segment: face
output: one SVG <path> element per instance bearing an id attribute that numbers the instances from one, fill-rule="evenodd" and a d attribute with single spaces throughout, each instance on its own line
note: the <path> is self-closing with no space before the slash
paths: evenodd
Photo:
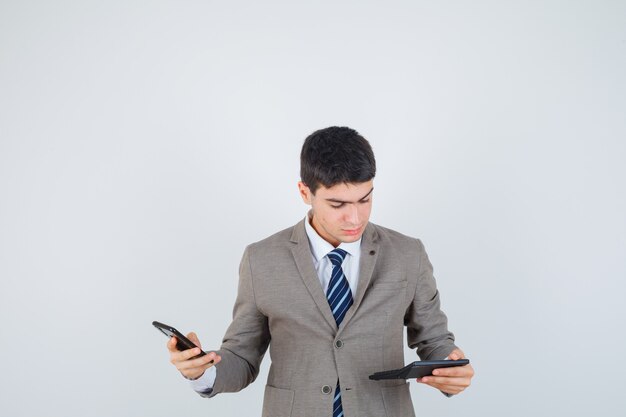
<path id="1" fill-rule="evenodd" d="M 372 204 L 373 179 L 367 182 L 352 184 L 338 184 L 328 188 L 320 186 L 314 195 L 306 185 L 301 182 L 297 184 L 304 202 L 312 207 L 312 226 L 320 236 L 335 247 L 344 242 L 349 243 L 360 239 L 369 220 Z"/>

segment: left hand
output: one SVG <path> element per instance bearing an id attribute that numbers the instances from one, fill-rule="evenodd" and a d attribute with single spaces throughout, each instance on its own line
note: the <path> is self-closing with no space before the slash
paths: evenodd
<path id="1" fill-rule="evenodd" d="M 433 376 L 426 376 L 416 381 L 433 387 L 443 392 L 450 394 L 457 394 L 468 388 L 474 375 L 474 371 L 470 363 L 468 365 L 445 368 L 441 368 L 433 370 Z M 451 352 L 448 358 L 452 360 L 465 359 L 465 354 L 458 348 Z"/>

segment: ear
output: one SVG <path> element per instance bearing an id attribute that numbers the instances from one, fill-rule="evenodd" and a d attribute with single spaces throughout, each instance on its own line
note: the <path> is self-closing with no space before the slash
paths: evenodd
<path id="1" fill-rule="evenodd" d="M 302 198 L 304 203 L 308 205 L 311 205 L 311 198 L 312 194 L 311 191 L 307 185 L 306 185 L 301 181 L 299 181 L 297 185 L 299 190 L 300 195 Z"/>

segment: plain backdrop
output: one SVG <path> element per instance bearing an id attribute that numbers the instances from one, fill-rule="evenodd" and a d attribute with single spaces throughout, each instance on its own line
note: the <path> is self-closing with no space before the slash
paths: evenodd
<path id="1" fill-rule="evenodd" d="M 207 400 L 197 396 L 169 362 L 165 338 L 149 324 L 156 319 L 199 334 L 205 349 L 217 348 L 230 319 L 236 291 L 239 259 L 246 245 L 301 221 L 307 209 L 297 194 L 300 147 L 307 134 L 332 124 L 354 127 L 371 142 L 378 161 L 372 221 L 422 239 L 431 258 L 452 332 L 475 366 L 476 376 L 470 390 L 452 399 L 413 381 L 411 388 L 417 416 L 616 416 L 624 413 L 626 234 L 626 3 L 622 1 L 385 1 L 282 2 L 268 1 L 0 1 L 0 413 L 4 416 L 259 416 L 269 357 L 257 381 L 244 391 Z M 406 363 L 416 359 L 407 348 Z"/>

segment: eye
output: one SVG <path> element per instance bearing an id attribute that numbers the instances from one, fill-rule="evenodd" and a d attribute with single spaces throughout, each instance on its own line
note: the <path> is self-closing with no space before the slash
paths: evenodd
<path id="1" fill-rule="evenodd" d="M 344 206 L 344 203 L 339 203 L 341 204 L 331 204 L 331 207 L 337 209 L 338 209 Z"/>
<path id="2" fill-rule="evenodd" d="M 369 198 L 368 199 L 362 200 L 359 202 L 363 204 L 364 203 L 368 203 L 370 201 Z"/>

